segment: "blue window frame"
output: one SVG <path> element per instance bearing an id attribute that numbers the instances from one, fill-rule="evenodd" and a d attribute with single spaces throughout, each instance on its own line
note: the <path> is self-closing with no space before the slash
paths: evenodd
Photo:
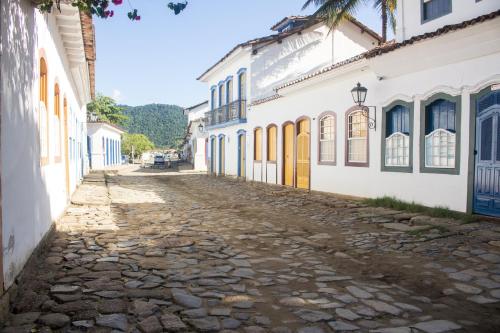
<path id="1" fill-rule="evenodd" d="M 233 100 L 233 81 L 232 76 L 229 76 L 226 80 L 226 104 L 229 105 Z"/>
<path id="2" fill-rule="evenodd" d="M 224 105 L 225 99 L 225 88 L 224 81 L 220 81 L 218 85 L 218 106 L 220 107 Z"/>
<path id="3" fill-rule="evenodd" d="M 396 101 L 383 109 L 383 130 L 384 136 L 382 140 L 382 171 L 412 172 L 412 114 L 413 104 L 401 101 Z"/>
<path id="4" fill-rule="evenodd" d="M 216 106 L 216 88 L 217 87 L 213 86 L 211 88 L 211 110 L 214 110 Z"/>
<path id="5" fill-rule="evenodd" d="M 452 0 L 421 0 L 421 7 L 422 23 L 424 23 L 435 19 L 448 14 L 452 12 Z"/>
<path id="6" fill-rule="evenodd" d="M 427 100 L 421 102 L 420 168 L 421 172 L 445 173 L 450 174 L 459 174 L 460 170 L 459 166 L 460 160 L 460 108 L 461 96 L 452 96 L 442 93 L 438 93 Z"/>

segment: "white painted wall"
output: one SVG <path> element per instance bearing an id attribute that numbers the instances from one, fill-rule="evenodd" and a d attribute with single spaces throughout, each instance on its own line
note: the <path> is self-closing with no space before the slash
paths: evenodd
<path id="1" fill-rule="evenodd" d="M 459 23 L 500 9 L 500 1 L 496 0 L 452 0 L 452 13 L 446 15 L 424 23 L 422 23 L 421 10 L 422 0 L 398 0 L 397 24 L 396 39 L 399 42 L 421 34 L 434 31 L 446 25 Z"/>
<path id="2" fill-rule="evenodd" d="M 121 165 L 121 136 L 124 132 L 116 128 L 105 123 L 87 123 L 88 135 L 90 138 L 91 150 L 90 148 L 91 156 L 91 168 L 94 170 L 99 170 L 116 167 L 117 165 Z M 111 146 L 111 140 L 118 145 L 116 153 L 112 156 L 113 153 L 110 146 L 107 153 L 106 150 L 106 139 Z"/>
<path id="3" fill-rule="evenodd" d="M 279 91 L 284 97 L 264 104 L 253 106 L 249 112 L 248 128 L 265 127 L 271 123 L 278 124 L 278 179 L 281 183 L 282 149 L 282 132 L 281 125 L 287 121 L 294 121 L 303 115 L 311 118 L 311 189 L 321 191 L 364 197 L 394 196 L 401 200 L 412 201 L 430 206 L 445 206 L 454 210 L 465 211 L 467 202 L 468 163 L 469 137 L 470 94 L 500 81 L 500 33 L 500 18 L 492 21 L 395 51 L 368 61 L 362 60 L 357 63 Z M 460 175 L 427 174 L 419 172 L 420 150 L 419 144 L 420 122 L 420 102 L 439 92 L 443 92 L 453 95 L 461 95 L 461 120 Z M 413 173 L 381 172 L 382 107 L 397 99 L 414 102 Z M 345 113 L 353 104 L 350 91 L 358 81 L 368 88 L 367 105 L 377 106 L 377 131 L 369 130 L 370 149 L 369 156 L 369 167 L 357 167 L 345 166 Z M 318 115 L 325 111 L 334 111 L 337 115 L 337 166 L 317 165 Z M 424 61 L 422 54 L 432 55 L 434 61 Z M 380 82 L 377 78 L 384 68 L 387 72 L 382 73 L 387 77 Z M 250 152 L 254 139 L 248 138 Z M 475 44 L 467 45 L 468 41 L 474 41 Z M 444 48 L 448 52 L 439 52 Z M 247 165 L 251 168 L 251 160 Z"/>
<path id="4" fill-rule="evenodd" d="M 69 132 L 74 141 L 75 153 L 70 166 L 70 193 L 75 189 L 86 169 L 86 130 L 84 124 L 86 117 L 85 97 L 79 95 L 69 66 L 56 24 L 54 15 L 42 15 L 36 11 L 31 1 L 25 0 L 0 1 L 1 16 L 1 109 L 2 115 L 1 130 L 2 222 L 4 278 L 6 289 L 10 286 L 23 267 L 33 250 L 48 231 L 53 221 L 62 215 L 69 199 L 66 190 L 64 154 L 60 162 L 56 161 L 54 155 L 55 129 L 50 127 L 50 159 L 47 165 L 41 167 L 37 110 L 39 98 L 38 79 L 40 54 L 45 54 L 48 67 L 48 112 L 53 115 L 54 83 L 59 82 L 62 103 L 65 96 L 68 103 Z M 63 129 L 59 145 L 64 152 Z M 61 104 L 61 121 L 65 121 Z M 88 86 L 90 82 L 86 81 L 78 84 Z"/>
<path id="5" fill-rule="evenodd" d="M 274 94 L 274 88 L 284 83 L 306 74 L 314 72 L 333 63 L 337 63 L 361 53 L 376 46 L 378 42 L 367 33 L 362 34 L 359 27 L 350 22 L 346 21 L 332 32 L 323 24 L 319 24 L 306 29 L 300 34 L 294 34 L 284 39 L 279 43 L 274 43 L 259 49 L 256 55 L 252 55 L 251 62 L 252 73 L 251 84 L 252 100 L 256 100 L 270 96 Z"/>
<path id="6" fill-rule="evenodd" d="M 186 155 L 189 151 L 191 155 L 188 162 L 192 164 L 193 170 L 202 172 L 207 170 L 206 138 L 208 138 L 208 134 L 205 128 L 204 120 L 205 114 L 209 109 L 209 102 L 190 109 L 185 109 L 185 113 L 188 117 L 188 121 L 191 125 L 190 132 L 191 132 L 190 137 L 184 148 L 184 152 Z M 203 125 L 203 129 L 200 133 L 199 124 Z"/>

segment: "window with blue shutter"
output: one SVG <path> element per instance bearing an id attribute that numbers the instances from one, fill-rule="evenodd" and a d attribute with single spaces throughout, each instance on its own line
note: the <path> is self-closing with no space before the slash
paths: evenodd
<path id="1" fill-rule="evenodd" d="M 422 0 L 422 11 L 421 9 L 422 17 L 422 22 L 424 23 L 440 17 L 448 14 L 452 12 L 452 0 Z"/>
<path id="2" fill-rule="evenodd" d="M 386 112 L 386 122 L 385 145 L 385 166 L 389 166 L 406 167 L 410 165 L 410 115 L 409 108 L 402 105 L 396 105 Z"/>
<path id="3" fill-rule="evenodd" d="M 443 99 L 439 99 L 425 107 L 425 166 L 437 168 L 455 168 L 456 143 L 456 103 Z"/>

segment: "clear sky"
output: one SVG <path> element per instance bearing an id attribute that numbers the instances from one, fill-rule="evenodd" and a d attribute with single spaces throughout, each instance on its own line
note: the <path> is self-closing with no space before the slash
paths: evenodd
<path id="1" fill-rule="evenodd" d="M 247 40 L 271 34 L 270 27 L 285 16 L 310 14 L 314 8 L 304 11 L 300 10 L 305 0 L 189 0 L 189 4 L 185 11 L 176 16 L 166 7 L 169 0 L 124 0 L 122 6 L 112 6 L 115 11 L 114 17 L 106 20 L 95 18 L 97 49 L 96 74 L 96 91 L 115 98 L 120 103 L 131 105 L 139 105 L 153 103 L 175 104 L 185 107 L 193 105 L 208 98 L 208 87 L 195 79 L 236 45 Z M 369 5 L 360 9 L 356 17 L 375 31 L 380 32 L 380 22 L 375 11 Z M 126 14 L 132 7 L 138 9 L 142 20 L 135 22 L 130 21 Z"/>

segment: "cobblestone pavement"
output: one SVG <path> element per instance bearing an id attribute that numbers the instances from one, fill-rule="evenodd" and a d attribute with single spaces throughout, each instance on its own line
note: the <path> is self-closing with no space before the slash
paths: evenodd
<path id="1" fill-rule="evenodd" d="M 40 257 L 33 258 L 19 281 L 11 315 L 3 332 L 63 331 L 120 332 L 277 332 L 318 333 L 348 331 L 371 332 L 500 332 L 500 225 L 488 222 L 466 224 L 365 206 L 358 202 L 329 195 L 192 174 L 129 168 L 117 174 L 108 175 L 106 184 L 102 175 L 93 174 L 78 190 L 67 213 L 57 224 L 57 230 L 50 246 Z"/>

